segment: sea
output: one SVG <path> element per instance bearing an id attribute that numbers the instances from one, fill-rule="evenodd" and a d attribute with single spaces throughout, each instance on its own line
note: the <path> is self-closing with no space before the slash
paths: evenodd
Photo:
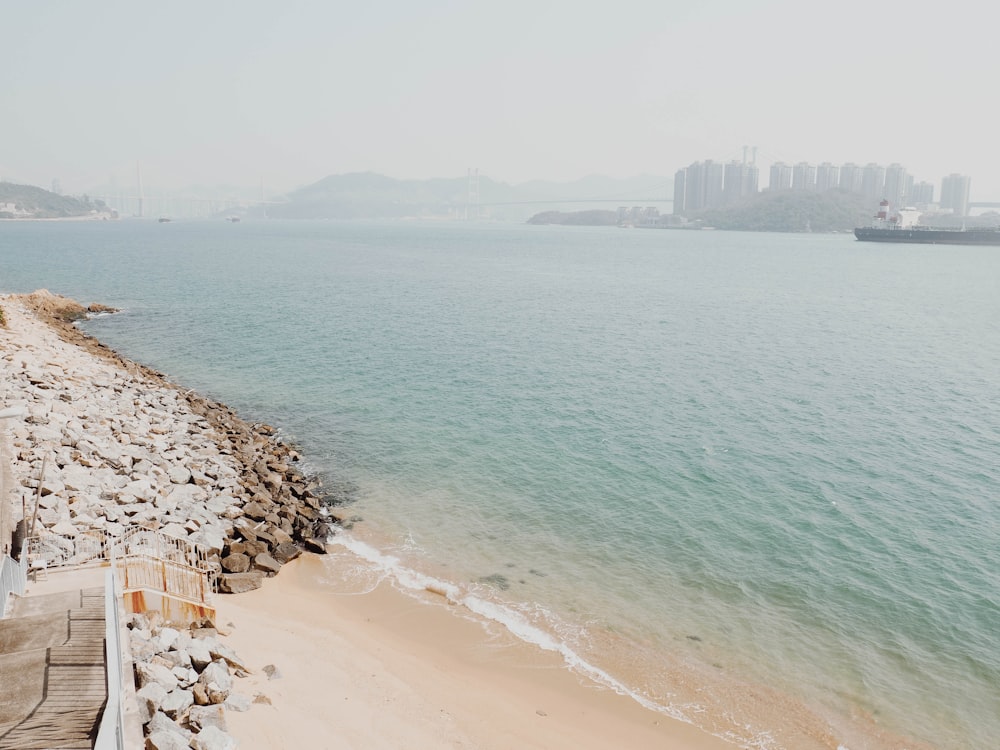
<path id="1" fill-rule="evenodd" d="M 0 291 L 29 292 L 39 288 L 122 310 L 84 322 L 81 327 L 121 353 L 279 430 L 338 500 L 346 528 L 331 540 L 329 589 L 387 579 L 403 590 L 436 592 L 457 611 L 561 654 L 569 668 L 654 710 L 691 722 L 744 747 L 768 749 L 997 748 L 1000 735 L 1000 248 L 868 244 L 845 234 L 782 234 L 419 221 L 302 222 L 250 220 L 0 222 Z"/>

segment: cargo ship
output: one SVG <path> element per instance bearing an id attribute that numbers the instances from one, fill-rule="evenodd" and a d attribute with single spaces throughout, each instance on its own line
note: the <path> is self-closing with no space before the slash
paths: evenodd
<path id="1" fill-rule="evenodd" d="M 1000 246 L 1000 227 L 970 228 L 938 228 L 921 226 L 910 223 L 906 214 L 916 215 L 915 211 L 905 209 L 897 216 L 888 216 L 888 201 L 883 200 L 872 226 L 855 228 L 854 233 L 858 241 L 921 244 L 985 245 Z"/>
<path id="2" fill-rule="evenodd" d="M 987 245 L 1000 246 L 1000 228 L 978 228 L 968 229 L 964 228 L 948 229 L 915 226 L 907 228 L 858 227 L 854 231 L 856 238 L 861 241 L 922 244 Z"/>

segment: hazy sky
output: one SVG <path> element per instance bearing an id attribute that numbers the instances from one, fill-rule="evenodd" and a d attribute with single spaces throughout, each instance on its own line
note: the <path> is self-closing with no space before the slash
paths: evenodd
<path id="1" fill-rule="evenodd" d="M 58 177 L 65 191 L 79 192 L 114 179 L 133 185 L 138 161 L 147 185 L 235 184 L 287 189 L 336 173 L 369 170 L 400 178 L 456 177 L 472 166 L 498 181 L 567 180 L 595 173 L 621 177 L 647 173 L 667 175 L 695 160 L 739 158 L 744 145 L 756 145 L 763 178 L 771 161 L 899 162 L 940 191 L 940 177 L 954 171 L 972 176 L 972 200 L 1000 200 L 1000 101 L 996 89 L 1000 11 L 983 2 L 733 0 L 574 2 L 505 0 L 493 2 L 305 2 L 294 0 L 127 2 L 48 0 L 4 3 L 0 22 L 0 178 L 48 186 Z"/>

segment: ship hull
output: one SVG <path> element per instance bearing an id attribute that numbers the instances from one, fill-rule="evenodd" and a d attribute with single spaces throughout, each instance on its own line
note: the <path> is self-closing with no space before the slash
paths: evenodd
<path id="1" fill-rule="evenodd" d="M 854 229 L 855 237 L 860 241 L 918 244 L 981 245 L 1000 246 L 1000 229 L 932 229 L 926 228 L 892 229 L 867 227 Z"/>

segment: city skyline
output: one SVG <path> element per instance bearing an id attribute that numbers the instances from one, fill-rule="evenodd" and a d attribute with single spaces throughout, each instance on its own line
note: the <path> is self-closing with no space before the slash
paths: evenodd
<path id="1" fill-rule="evenodd" d="M 895 162 L 886 166 L 873 162 L 862 166 L 852 161 L 839 166 L 827 161 L 817 165 L 807 162 L 788 164 L 780 161 L 769 164 L 767 186 L 759 188 L 760 169 L 755 162 L 756 148 L 752 149 L 753 157 L 747 158 L 748 149 L 744 147 L 743 161 L 733 160 L 724 164 L 708 159 L 681 168 L 675 171 L 673 213 L 678 214 L 729 205 L 758 192 L 779 190 L 820 192 L 836 189 L 861 194 L 874 201 L 887 200 L 894 210 L 910 207 L 948 211 L 960 216 L 968 215 L 970 207 L 971 177 L 953 172 L 941 178 L 940 197 L 935 201 L 933 183 L 916 179 L 902 164 Z"/>
<path id="2" fill-rule="evenodd" d="M 403 180 L 462 175 L 470 166 L 511 185 L 534 179 L 569 181 L 594 173 L 615 177 L 668 173 L 709 153 L 738 159 L 739 143 L 759 144 L 759 162 L 904 163 L 917 175 L 973 174 L 973 199 L 1000 197 L 1000 152 L 995 147 L 994 114 L 984 75 L 993 69 L 991 25 L 963 22 L 960 34 L 945 32 L 950 24 L 982 14 L 970 0 L 956 0 L 943 15 L 891 0 L 877 9 L 855 0 L 824 8 L 774 0 L 749 5 L 726 0 L 684 5 L 628 0 L 613 9 L 556 1 L 496 5 L 386 2 L 365 6 L 292 0 L 277 6 L 259 0 L 205 5 L 183 0 L 165 7 L 108 0 L 99 8 L 61 0 L 40 4 L 15 4 L 6 9 L 0 35 L 0 117 L 6 126 L 0 144 L 0 178 L 48 187 L 58 178 L 63 191 L 74 195 L 106 183 L 131 184 L 138 161 L 146 184 L 172 190 L 188 185 L 265 185 L 268 192 L 284 192 L 331 175 L 369 170 Z M 900 45 L 912 51 L 900 66 Z"/>

